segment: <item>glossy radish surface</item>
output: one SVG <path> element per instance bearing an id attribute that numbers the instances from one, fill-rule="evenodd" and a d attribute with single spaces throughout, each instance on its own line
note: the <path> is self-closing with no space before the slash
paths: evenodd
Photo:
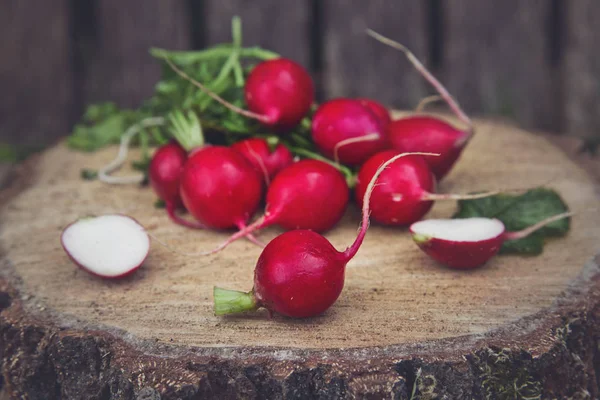
<path id="1" fill-rule="evenodd" d="M 361 164 L 374 154 L 387 146 L 387 136 L 385 128 L 379 117 L 368 107 L 353 99 L 340 98 L 328 101 L 320 105 L 313 117 L 311 129 L 312 138 L 320 152 L 327 157 L 348 165 L 357 165 Z"/>
<path id="2" fill-rule="evenodd" d="M 385 130 L 387 130 L 392 120 L 391 116 L 387 108 L 380 103 L 372 99 L 366 98 L 359 98 L 355 99 L 361 104 L 365 106 L 371 110 L 378 118 L 382 124 Z"/>
<path id="3" fill-rule="evenodd" d="M 435 192 L 436 181 L 425 160 L 422 156 L 410 155 L 399 159 L 382 172 L 371 198 L 371 218 L 381 224 L 398 226 L 407 225 L 420 219 L 433 207 L 433 201 L 423 199 L 430 193 Z M 379 167 L 385 162 L 400 153 L 393 150 L 387 150 L 376 154 L 363 164 L 359 171 L 355 191 L 355 198 L 362 207 L 362 200 L 369 184 Z"/>
<path id="4" fill-rule="evenodd" d="M 178 224 L 188 227 L 195 228 L 204 228 L 203 224 L 193 221 L 187 221 L 176 214 L 176 209 L 183 206 L 180 194 L 180 182 L 183 169 L 188 157 L 187 152 L 178 143 L 174 141 L 158 148 L 154 154 L 149 165 L 148 174 L 149 182 L 152 188 L 158 197 L 165 202 L 165 208 L 171 220 Z"/>
<path id="5" fill-rule="evenodd" d="M 260 307 L 289 317 L 300 318 L 315 316 L 321 314 L 334 304 L 343 289 L 346 264 L 356 255 L 365 237 L 369 223 L 369 205 L 370 195 L 380 173 L 392 162 L 405 155 L 398 155 L 383 164 L 373 177 L 363 199 L 362 220 L 359 232 L 353 244 L 343 252 L 337 251 L 327 239 L 317 233 L 307 230 L 297 230 L 289 231 L 275 238 L 263 249 L 255 268 L 253 290 L 248 293 L 218 288 L 214 288 L 214 309 L 216 315 L 222 315 L 255 310 Z"/>
<path id="6" fill-rule="evenodd" d="M 231 147 L 241 153 L 254 167 L 260 174 L 264 176 L 267 184 L 274 178 L 276 174 L 293 163 L 293 155 L 284 144 L 277 144 L 275 148 L 271 150 L 266 139 L 258 138 L 250 138 L 234 143 Z"/>
<path id="7" fill-rule="evenodd" d="M 219 251 L 235 240 L 256 230 L 276 224 L 288 230 L 293 229 L 305 229 L 320 232 L 327 231 L 337 224 L 345 212 L 349 198 L 349 189 L 344 177 L 335 167 L 318 160 L 306 159 L 297 162 L 281 171 L 275 178 L 267 190 L 265 214 L 250 226 L 233 235 L 223 244 L 212 252 Z"/>
<path id="8" fill-rule="evenodd" d="M 147 257 L 150 247 L 150 239 L 143 226 L 133 219 L 124 215 L 115 214 L 95 217 L 88 217 L 80 219 L 65 228 L 61 236 L 61 243 L 68 256 L 81 268 L 94 275 L 105 278 L 120 278 L 130 274 L 140 267 Z"/>
<path id="9" fill-rule="evenodd" d="M 503 223 L 497 219 L 479 217 L 459 219 L 433 219 L 416 222 L 410 226 L 410 232 L 415 243 L 430 257 L 442 264 L 455 269 L 470 269 L 478 267 L 484 264 L 499 252 L 504 242 L 508 240 L 517 240 L 526 237 L 546 225 L 553 222 L 570 216 L 573 213 L 568 212 L 545 219 L 525 229 L 515 232 L 507 232 Z"/>
<path id="10" fill-rule="evenodd" d="M 422 151 L 441 154 L 439 157 L 430 156 L 425 158 L 435 176 L 438 180 L 446 176 L 460 156 L 470 136 L 468 132 L 457 129 L 442 120 L 435 118 L 423 116 L 414 116 L 399 119 L 392 122 L 389 126 L 389 139 L 392 147 L 400 152 Z"/>
<path id="11" fill-rule="evenodd" d="M 181 179 L 180 192 L 184 205 L 197 220 L 211 228 L 224 229 L 234 227 L 242 228 L 250 217 L 255 213 L 261 200 L 263 189 L 263 178 L 248 161 L 237 151 L 228 147 L 220 146 L 208 146 L 197 151 L 190 156 L 183 170 Z"/>
<path id="12" fill-rule="evenodd" d="M 306 116 L 314 100 L 314 82 L 304 67 L 287 58 L 278 58 L 271 60 L 263 61 L 255 66 L 247 78 L 244 90 L 246 101 L 250 110 L 255 113 L 266 116 L 265 124 L 277 129 L 285 130 L 293 128 Z"/>

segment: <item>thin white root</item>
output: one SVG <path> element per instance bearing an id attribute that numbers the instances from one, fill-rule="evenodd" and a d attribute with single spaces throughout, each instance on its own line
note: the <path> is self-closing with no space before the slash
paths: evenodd
<path id="1" fill-rule="evenodd" d="M 142 182 L 144 178 L 143 174 L 120 177 L 114 177 L 109 174 L 121 168 L 127 158 L 128 149 L 131 139 L 143 129 L 154 126 L 164 125 L 165 121 L 163 117 L 152 117 L 143 120 L 140 122 L 128 128 L 126 132 L 122 135 L 119 150 L 116 158 L 108 164 L 100 169 L 98 173 L 98 179 L 104 183 L 113 184 L 138 184 Z"/>

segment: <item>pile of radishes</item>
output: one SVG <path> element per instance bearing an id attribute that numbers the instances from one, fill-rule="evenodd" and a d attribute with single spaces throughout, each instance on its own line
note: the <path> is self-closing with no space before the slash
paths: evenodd
<path id="1" fill-rule="evenodd" d="M 437 79 L 403 46 L 370 31 L 371 36 L 402 50 L 417 69 L 435 88 L 465 126 L 461 129 L 439 118 L 423 114 L 393 119 L 385 107 L 371 98 L 335 98 L 314 107 L 314 85 L 310 74 L 296 62 L 283 58 L 262 61 L 252 69 L 243 87 L 247 109 L 240 109 L 211 92 L 204 83 L 195 81 L 168 59 L 167 63 L 177 74 L 232 110 L 257 121 L 268 131 L 282 139 L 273 141 L 262 137 L 245 138 L 229 146 L 206 144 L 200 126 L 173 121 L 176 133 L 173 140 L 155 151 L 148 170 L 149 182 L 156 195 L 163 200 L 170 220 L 187 228 L 223 230 L 235 228 L 237 232 L 215 249 L 206 249 L 205 254 L 219 252 L 233 241 L 244 237 L 263 247 L 254 234 L 258 229 L 275 224 L 287 231 L 266 244 L 257 262 L 253 289 L 249 293 L 214 288 L 215 311 L 217 315 L 253 310 L 259 307 L 291 317 L 308 317 L 322 313 L 335 302 L 343 288 L 345 266 L 358 252 L 371 220 L 381 224 L 409 228 L 415 243 L 438 262 L 454 268 L 473 268 L 484 264 L 498 251 L 503 240 L 521 237 L 544 225 L 569 214 L 557 216 L 520 233 L 507 233 L 499 220 L 482 218 L 447 220 L 422 220 L 435 201 L 488 196 L 497 192 L 461 196 L 436 193 L 437 183 L 450 172 L 474 132 L 471 121 Z M 79 220 L 68 226 L 62 234 L 63 248 L 78 265 L 97 276 L 112 278 L 125 276 L 135 271 L 143 262 L 149 250 L 149 236 L 141 224 L 125 215 L 106 215 Z M 337 225 L 352 199 L 362 208 L 362 224 L 355 242 L 343 252 L 337 251 L 322 234 Z M 285 136 L 306 118 L 311 118 L 310 130 L 314 151 L 296 152 L 286 146 Z M 261 217 L 256 217 L 263 202 L 265 206 Z"/>

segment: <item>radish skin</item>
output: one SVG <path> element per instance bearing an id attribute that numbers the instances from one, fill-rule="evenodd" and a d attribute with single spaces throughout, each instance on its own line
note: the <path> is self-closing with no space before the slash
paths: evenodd
<path id="1" fill-rule="evenodd" d="M 545 219 L 525 229 L 515 232 L 508 232 L 502 222 L 498 219 L 484 218 L 444 219 L 433 219 L 416 222 L 409 227 L 413 240 L 422 251 L 441 264 L 454 269 L 472 269 L 482 266 L 498 253 L 505 241 L 525 238 L 539 229 L 551 223 L 572 216 L 573 212 L 566 212 Z"/>
<path id="2" fill-rule="evenodd" d="M 369 200 L 378 177 L 387 166 L 407 154 L 399 154 L 384 163 L 374 175 L 366 190 L 363 202 L 361 226 L 355 240 L 344 252 L 337 251 L 327 239 L 315 232 L 307 230 L 291 230 L 277 237 L 268 244 L 262 252 L 255 267 L 253 291 L 243 292 L 214 288 L 214 315 L 224 315 L 252 311 L 264 307 L 271 313 L 275 313 L 294 318 L 305 318 L 322 314 L 334 304 L 343 289 L 346 265 L 358 252 L 366 234 L 369 224 Z"/>

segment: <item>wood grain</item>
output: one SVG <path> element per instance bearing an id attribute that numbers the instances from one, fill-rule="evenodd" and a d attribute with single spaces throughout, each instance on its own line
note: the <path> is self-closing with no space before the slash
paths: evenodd
<path id="1" fill-rule="evenodd" d="M 58 137 L 68 133 L 73 95 L 70 62 L 70 45 L 68 15 L 68 0 L 59 0 L 40 4 L 15 0 L 3 1 L 0 10 L 0 52 L 2 59 L 0 63 L 0 83 L 3 93 L 0 97 L 0 141 L 7 141 L 14 144 L 39 146 L 51 143 Z"/>
<path id="2" fill-rule="evenodd" d="M 569 3 L 569 7 L 566 37 L 565 74 L 565 96 L 567 132 L 580 137 L 600 139 L 598 128 L 600 121 L 600 56 L 597 50 L 600 35 L 597 24 L 600 17 L 600 5 L 597 1 L 586 0 Z"/>
<path id="3" fill-rule="evenodd" d="M 201 258 L 178 257 L 154 242 L 148 262 L 131 278 L 112 282 L 100 280 L 74 268 L 62 250 L 58 239 L 62 227 L 77 217 L 91 213 L 126 212 L 142 221 L 153 234 L 179 249 L 191 251 L 208 248 L 222 240 L 228 233 L 191 232 L 170 224 L 163 211 L 152 208 L 154 197 L 148 188 L 107 187 L 98 182 L 80 181 L 78 173 L 81 167 L 97 167 L 114 156 L 115 148 L 91 155 L 71 152 L 61 145 L 31 159 L 20 167 L 19 177 L 3 197 L 0 220 L 0 369 L 7 392 L 16 398 L 112 398 L 133 399 L 160 395 L 162 399 L 222 398 L 412 398 L 412 392 L 422 398 L 517 398 L 521 397 L 564 398 L 585 392 L 593 398 L 599 394 L 594 367 L 600 360 L 595 339 L 600 333 L 600 257 L 593 259 L 598 250 L 600 214 L 583 212 L 573 218 L 573 228 L 567 237 L 549 241 L 542 256 L 530 257 L 500 256 L 481 269 L 461 273 L 443 268 L 426 259 L 414 246 L 404 230 L 372 226 L 357 257 L 348 265 L 346 286 L 338 302 L 322 316 L 306 320 L 270 319 L 263 312 L 232 318 L 216 318 L 211 314 L 211 285 L 250 290 L 253 264 L 260 250 L 241 240 L 216 256 Z M 568 156 L 541 136 L 532 135 L 505 124 L 477 121 L 478 132 L 457 167 L 442 185 L 442 190 L 460 192 L 498 187 L 537 185 L 549 179 L 574 211 L 598 205 L 598 184 Z M 350 210 L 343 224 L 326 235 L 337 248 L 348 245 L 358 225 L 356 209 Z M 438 204 L 429 216 L 450 216 L 453 204 Z M 278 230 L 266 230 L 262 238 L 271 238 Z M 600 172 L 598 161 L 589 167 Z"/>
<path id="4" fill-rule="evenodd" d="M 309 68 L 311 51 L 309 42 L 311 25 L 311 14 L 310 1 L 304 0 L 265 0 L 258 2 L 243 0 L 207 0 L 205 4 L 206 37 L 208 45 L 231 41 L 231 18 L 236 15 L 240 16 L 242 21 L 243 38 L 244 46 L 251 46 L 255 45 L 272 50 L 292 59 Z"/>
<path id="5" fill-rule="evenodd" d="M 336 0 L 325 0 L 321 2 L 324 9 L 324 81 L 326 98 L 345 96 L 359 96 L 372 98 L 396 108 L 413 108 L 426 93 L 425 84 L 401 53 L 376 41 L 364 33 L 367 27 L 404 44 L 426 63 L 426 51 L 425 2 L 396 1 L 394 2 L 379 0 L 365 2 Z"/>
<path id="6" fill-rule="evenodd" d="M 560 90 L 560 69 L 552 65 L 549 58 L 550 40 L 547 27 L 551 2 L 542 0 L 523 1 L 509 0 L 491 4 L 475 0 L 451 0 L 443 3 L 445 17 L 443 41 L 444 52 L 442 73 L 443 81 L 461 104 L 471 113 L 510 117 L 524 127 L 556 132 L 561 130 L 564 105 Z"/>
<path id="7" fill-rule="evenodd" d="M 138 107 L 141 101 L 151 95 L 160 76 L 160 64 L 147 53 L 150 47 L 162 47 L 170 49 L 186 49 L 190 47 L 190 31 L 186 5 L 185 1 L 151 0 L 137 0 L 124 2 L 117 0 L 103 0 L 98 2 L 96 39 L 85 50 L 85 71 L 83 81 L 83 102 L 87 104 L 102 101 L 112 101 L 124 107 Z"/>

